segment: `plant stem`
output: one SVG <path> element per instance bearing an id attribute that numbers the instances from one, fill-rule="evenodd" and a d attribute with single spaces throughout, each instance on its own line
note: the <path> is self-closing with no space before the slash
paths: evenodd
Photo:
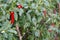
<path id="1" fill-rule="evenodd" d="M 16 24 L 16 28 L 19 38 L 19 40 L 22 40 L 21 31 L 20 33 L 18 24 Z"/>

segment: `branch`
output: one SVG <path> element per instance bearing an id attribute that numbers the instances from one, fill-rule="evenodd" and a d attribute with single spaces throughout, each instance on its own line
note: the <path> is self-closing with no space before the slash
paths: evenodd
<path id="1" fill-rule="evenodd" d="M 19 40 L 22 40 L 21 31 L 20 33 L 18 24 L 16 24 L 16 28 L 19 38 Z"/>

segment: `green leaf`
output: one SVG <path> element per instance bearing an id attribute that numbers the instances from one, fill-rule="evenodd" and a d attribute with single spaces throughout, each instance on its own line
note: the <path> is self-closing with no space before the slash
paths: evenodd
<path id="1" fill-rule="evenodd" d="M 36 26 L 37 22 L 36 18 L 34 16 L 32 19 L 32 23 Z"/>
<path id="2" fill-rule="evenodd" d="M 24 13 L 23 9 L 20 9 L 19 12 L 19 16 L 22 16 L 23 12 Z"/>
<path id="3" fill-rule="evenodd" d="M 31 15 L 27 13 L 26 14 L 28 19 L 31 23 Z"/>
<path id="4" fill-rule="evenodd" d="M 40 37 L 40 31 L 38 30 L 35 31 L 35 36 L 38 37 Z"/>
<path id="5" fill-rule="evenodd" d="M 8 38 L 8 34 L 7 33 L 3 33 L 3 36 L 6 38 Z"/>
<path id="6" fill-rule="evenodd" d="M 15 12 L 14 16 L 16 21 L 18 20 L 18 16 L 16 12 Z"/>
<path id="7" fill-rule="evenodd" d="M 17 32 L 15 30 L 11 29 L 7 31 L 11 33 L 17 34 Z"/>

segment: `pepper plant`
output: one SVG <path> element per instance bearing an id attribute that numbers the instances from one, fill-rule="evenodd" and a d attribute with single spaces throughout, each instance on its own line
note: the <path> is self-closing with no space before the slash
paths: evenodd
<path id="1" fill-rule="evenodd" d="M 60 40 L 59 37 L 60 39 L 60 0 L 0 0 L 0 40 Z"/>

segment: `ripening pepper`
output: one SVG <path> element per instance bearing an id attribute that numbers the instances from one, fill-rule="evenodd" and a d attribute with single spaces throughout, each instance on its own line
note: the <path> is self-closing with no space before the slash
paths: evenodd
<path id="1" fill-rule="evenodd" d="M 17 8 L 20 8 L 18 9 L 22 8 L 22 6 L 20 3 L 18 6 L 17 4 Z"/>
<path id="2" fill-rule="evenodd" d="M 11 11 L 10 14 L 10 18 L 11 24 L 14 24 L 14 11 Z"/>

